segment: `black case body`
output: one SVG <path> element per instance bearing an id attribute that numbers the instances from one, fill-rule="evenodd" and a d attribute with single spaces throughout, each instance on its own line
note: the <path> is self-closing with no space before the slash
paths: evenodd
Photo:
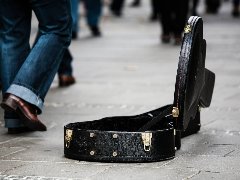
<path id="1" fill-rule="evenodd" d="M 67 124 L 64 128 L 64 151 L 65 157 L 78 160 L 89 161 L 112 162 L 151 162 L 171 159 L 175 157 L 175 151 L 181 147 L 181 138 L 198 132 L 200 129 L 200 107 L 209 107 L 211 102 L 215 80 L 215 74 L 205 68 L 206 46 L 206 42 L 203 38 L 203 23 L 201 18 L 196 16 L 191 16 L 186 26 L 183 40 L 181 48 L 177 72 L 173 104 L 168 105 L 139 115 L 129 116 L 107 117 L 99 120 L 83 122 L 79 122 Z"/>
<path id="2" fill-rule="evenodd" d="M 133 116 L 109 117 L 94 121 L 68 124 L 65 128 L 65 137 L 68 130 L 73 130 L 72 138 L 68 149 L 65 145 L 65 156 L 69 158 L 81 160 L 92 161 L 119 162 L 138 162 L 157 161 L 174 158 L 175 154 L 175 146 L 174 127 L 170 124 L 166 118 L 166 125 L 161 124 L 159 129 L 158 123 L 154 128 L 146 132 L 137 132 L 140 127 L 163 111 L 167 106 L 139 115 Z M 152 136 L 149 144 L 144 144 L 143 140 L 144 136 L 148 136 L 148 134 Z"/>

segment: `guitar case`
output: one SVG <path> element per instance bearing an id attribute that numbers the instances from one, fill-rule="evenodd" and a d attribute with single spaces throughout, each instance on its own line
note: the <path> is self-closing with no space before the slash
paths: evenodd
<path id="1" fill-rule="evenodd" d="M 131 116 L 124 116 L 108 117 L 98 120 L 83 122 L 78 122 L 67 124 L 64 128 L 64 153 L 67 158 L 85 161 L 112 162 L 151 162 L 171 159 L 175 157 L 175 151 L 181 148 L 181 138 L 198 132 L 200 129 L 200 109 L 209 107 L 211 102 L 215 81 L 215 74 L 209 70 L 205 68 L 206 46 L 206 42 L 203 38 L 203 22 L 201 18 L 196 16 L 191 16 L 184 30 L 184 35 L 180 53 L 175 86 L 174 99 L 173 103 L 139 115 Z"/>

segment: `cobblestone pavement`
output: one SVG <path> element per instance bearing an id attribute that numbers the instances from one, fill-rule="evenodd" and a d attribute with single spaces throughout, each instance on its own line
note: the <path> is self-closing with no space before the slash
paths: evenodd
<path id="1" fill-rule="evenodd" d="M 168 104 L 172 104 L 177 65 L 180 46 L 162 45 L 159 39 L 159 24 L 148 22 L 149 10 L 149 2 L 145 0 L 140 8 L 132 9 L 127 4 L 123 18 L 115 18 L 110 15 L 106 8 L 102 22 L 103 38 L 91 38 L 83 18 L 81 22 L 81 30 L 78 40 L 72 42 L 70 49 L 74 56 L 74 74 L 77 80 L 76 84 L 68 88 L 58 88 L 58 81 L 56 77 L 46 99 L 44 112 L 40 117 L 48 127 L 48 132 L 37 132 L 18 135 L 8 135 L 4 129 L 2 110 L 0 117 L 0 179 L 62 179 L 83 179 L 87 180 L 112 179 L 128 179 L 132 180 L 153 179 L 240 179 L 240 100 L 240 18 L 233 19 L 230 14 L 231 8 L 230 2 L 224 2 L 218 16 L 214 15 L 207 15 L 203 13 L 204 5 L 200 6 L 199 10 L 204 20 L 204 36 L 207 41 L 207 54 L 206 67 L 216 73 L 216 83 L 212 103 L 210 108 L 202 110 L 201 115 L 202 130 L 197 134 L 183 139 L 181 150 L 176 152 L 176 156 L 173 160 L 151 163 L 136 163 L 128 164 L 88 162 L 77 161 L 64 158 L 63 149 L 63 126 L 70 122 L 92 120 L 108 116 L 119 115 L 132 115 L 140 113 Z M 36 20 L 34 18 L 32 40 L 37 28 Z"/>

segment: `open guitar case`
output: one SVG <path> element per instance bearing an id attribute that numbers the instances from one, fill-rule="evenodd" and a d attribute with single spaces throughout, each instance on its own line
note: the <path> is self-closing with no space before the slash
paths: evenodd
<path id="1" fill-rule="evenodd" d="M 184 30 L 184 35 L 181 48 L 175 85 L 174 100 L 173 104 L 167 105 L 159 108 L 139 115 L 131 116 L 125 116 L 107 117 L 99 120 L 83 122 L 79 122 L 67 124 L 64 128 L 64 151 L 65 157 L 78 160 L 89 161 L 112 162 L 151 162 L 171 159 L 175 157 L 175 151 L 181 148 L 181 138 L 198 132 L 200 129 L 200 108 L 210 107 L 215 81 L 215 74 L 209 70 L 205 68 L 206 46 L 206 42 L 203 38 L 203 22 L 201 18 L 196 16 L 191 16 Z"/>

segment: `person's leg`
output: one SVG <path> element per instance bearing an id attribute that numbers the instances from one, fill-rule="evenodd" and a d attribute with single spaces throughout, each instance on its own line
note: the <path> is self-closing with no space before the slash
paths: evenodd
<path id="1" fill-rule="evenodd" d="M 72 62 L 73 58 L 71 54 L 69 49 L 65 49 L 67 50 L 65 51 L 60 64 L 58 69 L 58 73 L 59 85 L 60 87 L 64 87 L 69 86 L 75 83 L 75 79 L 72 74 L 73 74 Z M 40 36 L 40 32 L 38 31 L 37 35 L 33 44 L 33 48 L 34 47 Z"/>
<path id="2" fill-rule="evenodd" d="M 3 96 L 12 83 L 17 73 L 21 67 L 28 55 L 30 51 L 30 44 L 29 44 L 31 17 L 31 9 L 26 0 L 21 1 L 13 0 L 2 0 L 0 3 L 0 21 L 2 24 L 0 30 L 0 57 L 1 69 L 2 91 Z M 24 126 L 16 113 L 12 112 L 4 111 L 5 128 L 16 128 Z"/>
<path id="3" fill-rule="evenodd" d="M 95 36 L 100 36 L 101 34 L 99 28 L 99 24 L 102 12 L 102 4 L 101 0 L 84 0 L 85 8 L 86 8 L 86 12 L 87 22 L 92 32 L 92 35 Z"/>
<path id="4" fill-rule="evenodd" d="M 7 72 L 10 73 L 15 73 L 14 79 L 4 95 L 1 106 L 5 111 L 11 111 L 17 113 L 22 122 L 29 128 L 33 130 L 46 131 L 46 126 L 38 119 L 37 114 L 41 113 L 45 96 L 51 84 L 60 63 L 63 54 L 70 43 L 71 39 L 71 31 L 72 21 L 70 9 L 71 9 L 70 1 L 66 0 L 34 0 L 30 1 L 26 0 L 26 4 L 30 4 L 36 15 L 39 22 L 39 38 L 20 68 L 19 68 L 18 72 Z M 10 2 L 17 4 L 17 0 L 2 0 L 0 2 L 6 5 Z M 19 22 L 16 24 L 9 23 L 12 21 L 7 21 L 10 25 L 10 29 L 13 28 L 15 29 Z M 9 51 L 18 49 L 20 47 L 10 47 Z M 9 39 L 11 42 L 15 35 L 9 35 Z M 17 41 L 21 47 L 22 45 L 18 42 L 24 39 L 20 38 Z M 8 36 L 3 33 L 2 36 L 6 38 Z M 10 14 L 9 19 L 14 19 Z M 17 36 L 22 35 L 17 31 Z M 21 20 L 25 21 L 25 17 Z M 16 7 L 19 11 L 20 8 Z"/>
<path id="5" fill-rule="evenodd" d="M 71 36 L 71 27 L 72 23 L 70 11 L 70 2 L 65 0 L 31 0 L 32 7 L 36 15 L 39 22 L 39 27 L 40 35 L 38 40 L 25 61 L 18 72 L 14 79 L 13 83 L 7 91 L 7 92 L 15 95 L 21 98 L 27 102 L 36 106 L 39 114 L 41 112 L 43 105 L 44 99 L 48 90 L 57 71 L 62 57 L 64 52 L 68 46 L 70 42 Z"/>
<path id="6" fill-rule="evenodd" d="M 64 54 L 58 70 L 58 74 L 68 75 L 72 75 L 72 70 L 73 72 L 71 65 L 70 65 L 72 61 L 72 59 L 73 59 L 71 54 L 70 53 L 69 49 L 66 49 L 65 53 Z"/>
<path id="7" fill-rule="evenodd" d="M 124 4 L 125 0 L 112 0 L 111 4 L 110 5 L 110 9 L 114 15 L 120 17 L 122 15 L 122 11 Z"/>
<path id="8" fill-rule="evenodd" d="M 218 13 L 219 8 L 221 4 L 221 1 L 219 0 L 205 0 L 206 10 L 207 13 L 216 14 Z"/>
<path id="9" fill-rule="evenodd" d="M 167 43 L 170 42 L 170 35 L 172 28 L 172 19 L 171 12 L 172 12 L 171 8 L 172 4 L 171 1 L 167 0 L 162 0 L 158 2 L 160 3 L 159 4 L 160 8 L 159 7 L 159 12 L 161 16 L 161 18 L 159 18 L 159 21 L 162 28 L 162 32 L 161 39 L 163 43 Z"/>
<path id="10" fill-rule="evenodd" d="M 197 11 L 198 3 L 199 5 L 199 0 L 193 0 L 192 5 L 192 14 L 193 16 L 197 16 L 198 15 Z"/>
<path id="11" fill-rule="evenodd" d="M 160 12 L 158 11 L 160 11 L 159 7 L 160 9 L 159 0 L 151 0 L 151 11 L 152 9 L 151 13 L 150 18 L 151 21 L 155 21 L 159 19 L 158 18 Z"/>
<path id="12" fill-rule="evenodd" d="M 182 35 L 185 25 L 187 21 L 187 18 L 189 6 L 189 0 L 181 0 L 176 2 L 174 8 L 175 15 L 174 22 L 173 31 L 175 38 L 175 44 L 178 45 L 180 44 L 182 39 Z"/>
<path id="13" fill-rule="evenodd" d="M 240 13 L 239 7 L 240 8 L 239 6 L 240 0 L 233 0 L 233 4 L 232 15 L 234 17 L 239 17 Z"/>
<path id="14" fill-rule="evenodd" d="M 78 11 L 79 7 L 78 9 L 79 0 L 71 0 L 71 13 L 73 22 L 72 25 L 72 39 L 76 39 L 77 38 L 78 28 Z"/>
<path id="15" fill-rule="evenodd" d="M 64 54 L 58 70 L 59 85 L 60 87 L 64 87 L 69 86 L 75 83 L 75 79 L 72 74 L 73 74 L 72 71 L 73 71 L 72 66 L 72 59 L 73 59 L 71 54 L 69 50 L 70 49 L 67 49 Z"/>

